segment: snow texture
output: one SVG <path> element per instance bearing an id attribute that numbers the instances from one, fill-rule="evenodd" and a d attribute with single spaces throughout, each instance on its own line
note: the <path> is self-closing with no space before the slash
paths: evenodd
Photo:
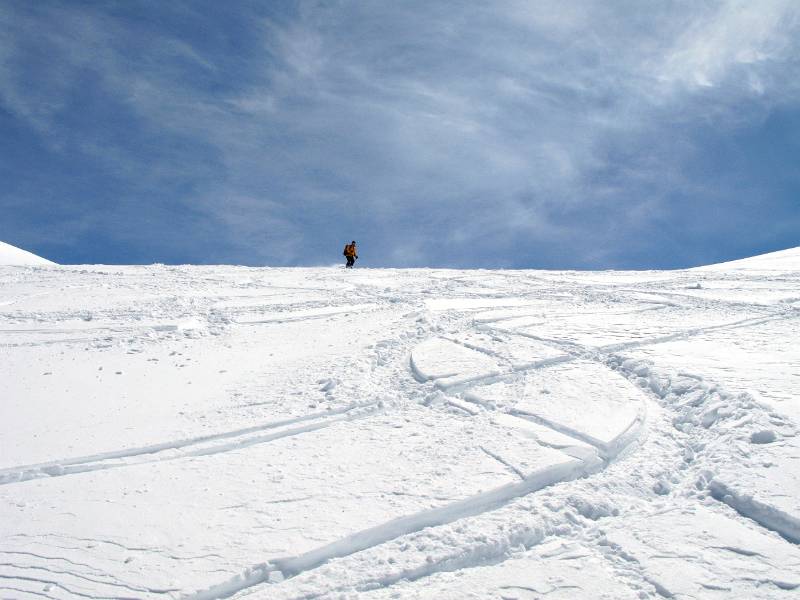
<path id="1" fill-rule="evenodd" d="M 0 265 L 54 265 L 55 263 L 34 254 L 1 241 L 0 242 Z"/>
<path id="2" fill-rule="evenodd" d="M 0 266 L 0 598 L 290 599 L 325 598 L 480 598 L 521 599 L 792 598 L 800 596 L 800 265 L 800 248 L 723 265 L 672 272 L 593 272 L 294 269 L 144 266 L 130 267 Z"/>

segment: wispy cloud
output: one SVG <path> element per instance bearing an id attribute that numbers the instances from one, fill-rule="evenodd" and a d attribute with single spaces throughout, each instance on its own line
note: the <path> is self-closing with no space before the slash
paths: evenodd
<path id="1" fill-rule="evenodd" d="M 54 156 L 71 155 L 73 168 L 85 168 L 97 187 L 72 185 L 60 201 L 87 215 L 135 259 L 156 259 L 161 242 L 167 260 L 293 264 L 328 263 L 344 239 L 358 238 L 373 264 L 421 265 L 594 266 L 668 265 L 711 257 L 756 212 L 737 201 L 738 194 L 751 193 L 756 181 L 709 158 L 709 147 L 720 143 L 741 154 L 736 136 L 757 134 L 775 111 L 798 112 L 798 7 L 791 0 L 638 3 L 506 1 L 487 5 L 452 2 L 299 2 L 286 12 L 244 2 L 233 10 L 202 2 L 104 9 L 95 5 L 11 3 L 0 9 L 0 101 L 15 123 L 23 123 Z M 699 232 L 687 226 L 687 218 L 708 219 L 711 206 L 736 211 Z M 787 181 L 761 197 L 784 211 L 783 218 L 800 218 L 783 204 Z M 64 171 L 41 164 L 38 172 L 55 183 Z M 36 197 L 18 189 L 0 202 Z M 771 240 L 765 220 L 760 244 Z M 119 233 L 121 215 L 133 220 Z"/>

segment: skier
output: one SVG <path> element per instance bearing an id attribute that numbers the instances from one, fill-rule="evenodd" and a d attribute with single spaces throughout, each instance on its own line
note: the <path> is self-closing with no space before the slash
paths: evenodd
<path id="1" fill-rule="evenodd" d="M 347 260 L 346 268 L 352 268 L 356 259 L 358 258 L 356 247 L 356 241 L 354 240 L 349 244 L 345 245 L 343 253 Z"/>

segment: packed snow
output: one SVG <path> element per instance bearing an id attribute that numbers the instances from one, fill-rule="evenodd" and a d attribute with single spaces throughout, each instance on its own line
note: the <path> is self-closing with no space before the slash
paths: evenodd
<path id="1" fill-rule="evenodd" d="M 372 599 L 797 598 L 800 589 L 800 248 L 732 263 L 682 271 L 616 272 L 495 271 L 165 266 L 0 266 L 0 598 Z"/>

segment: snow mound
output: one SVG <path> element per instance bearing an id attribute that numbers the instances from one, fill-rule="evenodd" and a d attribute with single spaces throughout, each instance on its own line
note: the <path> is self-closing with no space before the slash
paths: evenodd
<path id="1" fill-rule="evenodd" d="M 0 265 L 54 265 L 55 263 L 34 254 L 11 245 L 0 241 Z"/>
<path id="2" fill-rule="evenodd" d="M 800 246 L 797 247 L 733 261 L 699 267 L 693 270 L 711 270 L 715 271 L 732 270 L 750 270 L 789 271 L 800 270 Z"/>

